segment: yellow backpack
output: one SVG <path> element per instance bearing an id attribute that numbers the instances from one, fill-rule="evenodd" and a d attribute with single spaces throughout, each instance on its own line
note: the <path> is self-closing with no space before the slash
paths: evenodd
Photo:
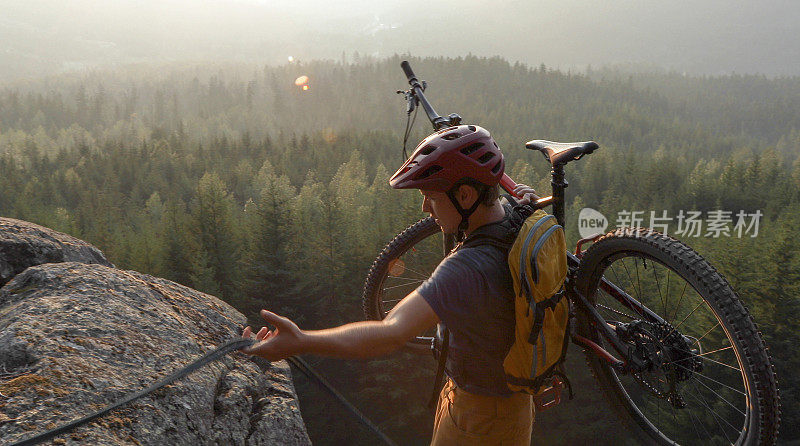
<path id="1" fill-rule="evenodd" d="M 557 222 L 555 217 L 542 210 L 535 210 L 524 222 L 508 254 L 508 260 L 516 295 L 515 302 L 516 321 L 514 342 L 503 363 L 509 389 L 538 395 L 548 386 L 552 385 L 551 379 L 557 374 L 566 381 L 560 366 L 564 359 L 568 343 L 569 303 L 565 296 L 564 285 L 567 273 L 566 241 L 563 229 Z"/>

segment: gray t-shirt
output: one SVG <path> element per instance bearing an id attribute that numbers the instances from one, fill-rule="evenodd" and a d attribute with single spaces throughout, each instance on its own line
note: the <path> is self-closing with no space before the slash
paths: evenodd
<path id="1" fill-rule="evenodd" d="M 473 393 L 495 395 L 510 395 L 502 365 L 503 361 L 513 342 L 515 321 L 513 285 L 507 262 L 507 252 L 491 245 L 480 245 L 460 249 L 446 257 L 438 266 L 430 278 L 421 284 L 417 290 L 451 332 L 446 373 L 463 389 Z"/>

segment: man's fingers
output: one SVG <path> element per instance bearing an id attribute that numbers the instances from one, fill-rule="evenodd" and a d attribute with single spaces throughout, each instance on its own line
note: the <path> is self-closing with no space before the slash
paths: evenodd
<path id="1" fill-rule="evenodd" d="M 269 331 L 267 327 L 262 327 L 259 331 L 256 336 L 256 339 L 260 341 L 263 340 Z"/>
<path id="2" fill-rule="evenodd" d="M 252 334 L 252 330 L 250 326 L 246 326 L 242 333 L 242 338 L 245 339 L 251 339 Z M 247 354 L 251 354 L 251 348 L 249 347 L 244 347 L 239 350 L 240 351 Z"/>
<path id="3" fill-rule="evenodd" d="M 520 197 L 519 204 L 528 204 L 534 202 L 540 198 L 534 189 L 529 186 L 522 184 L 517 184 L 513 190 L 515 194 Z"/>
<path id="4" fill-rule="evenodd" d="M 291 322 L 286 318 L 278 315 L 267 310 L 261 310 L 260 314 L 267 322 L 273 325 L 278 328 L 286 328 L 291 326 Z"/>

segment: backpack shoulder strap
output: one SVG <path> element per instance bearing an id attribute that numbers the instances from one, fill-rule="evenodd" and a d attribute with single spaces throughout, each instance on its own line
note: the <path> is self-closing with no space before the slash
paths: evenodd
<path id="1" fill-rule="evenodd" d="M 504 207 L 506 214 L 502 220 L 482 226 L 478 228 L 464 240 L 459 247 L 470 247 L 484 245 L 489 245 L 494 246 L 504 251 L 508 251 L 515 240 L 526 218 L 533 213 L 533 209 L 527 205 L 518 205 L 514 206 L 506 205 Z"/>

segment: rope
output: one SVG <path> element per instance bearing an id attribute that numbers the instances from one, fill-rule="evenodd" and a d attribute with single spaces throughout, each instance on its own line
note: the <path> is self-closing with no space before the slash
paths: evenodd
<path id="1" fill-rule="evenodd" d="M 256 340 L 237 338 L 229 341 L 203 356 L 187 366 L 158 381 L 141 391 L 131 394 L 100 410 L 56 428 L 47 431 L 30 438 L 12 444 L 9 446 L 32 446 L 48 440 L 98 418 L 120 407 L 138 399 L 177 380 L 186 376 L 204 366 L 223 357 L 229 353 L 252 345 Z M 312 369 L 305 361 L 296 357 L 286 358 L 307 376 L 315 379 L 319 382 L 363 423 L 383 440 L 388 445 L 395 446 L 394 442 L 350 403 L 319 374 Z"/>
<path id="2" fill-rule="evenodd" d="M 286 359 L 308 377 L 316 379 L 318 382 L 355 416 L 365 425 L 383 440 L 387 445 L 396 446 L 396 444 L 365 416 L 351 403 L 348 401 L 336 390 L 318 373 L 313 370 L 305 361 L 298 357 L 290 357 Z"/>
<path id="3" fill-rule="evenodd" d="M 140 391 L 123 398 L 112 404 L 98 411 L 59 427 L 50 430 L 27 439 L 12 444 L 11 446 L 27 446 L 36 445 L 91 421 L 104 415 L 111 411 L 140 398 L 150 393 L 167 385 L 180 378 L 184 377 L 209 363 L 221 358 L 230 352 L 252 345 L 254 341 L 250 339 L 240 339 L 242 338 L 229 341 L 182 369 L 156 382 L 150 386 Z"/>

